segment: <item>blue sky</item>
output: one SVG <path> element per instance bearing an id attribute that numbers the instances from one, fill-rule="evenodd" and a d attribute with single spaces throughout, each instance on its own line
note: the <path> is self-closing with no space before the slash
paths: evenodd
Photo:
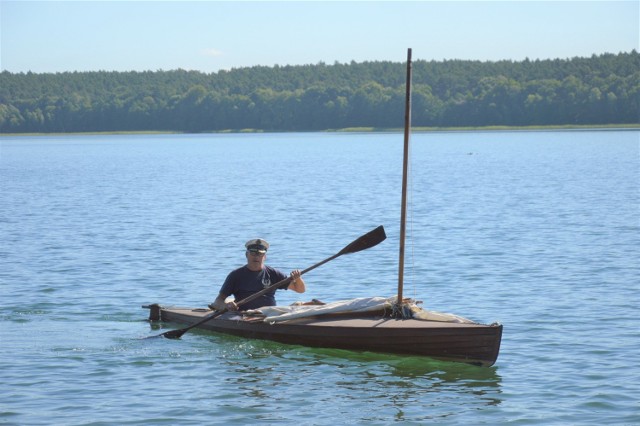
<path id="1" fill-rule="evenodd" d="M 471 59 L 476 60 L 509 60 L 560 58 L 640 50 L 640 1 L 451 1 L 447 2 L 425 1 L 392 2 L 376 1 L 258 1 L 14 1 L 0 0 L 0 69 L 15 72 L 52 72 L 106 70 L 129 71 L 185 69 L 209 72 L 256 65 L 290 65 L 379 60 L 405 61 L 407 47 L 413 48 L 413 60 Z"/>

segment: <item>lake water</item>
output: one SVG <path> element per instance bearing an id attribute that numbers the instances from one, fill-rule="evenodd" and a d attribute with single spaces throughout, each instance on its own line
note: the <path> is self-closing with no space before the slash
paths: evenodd
<path id="1" fill-rule="evenodd" d="M 179 340 L 141 339 L 168 330 L 147 322 L 147 303 L 201 307 L 212 301 L 227 273 L 244 262 L 244 241 L 259 236 L 272 243 L 267 262 L 286 271 L 316 264 L 378 225 L 384 225 L 389 239 L 372 249 L 336 259 L 306 275 L 308 293 L 278 292 L 280 304 L 316 298 L 326 301 L 367 296 L 390 296 L 396 293 L 403 134 L 256 134 L 15 137 L 0 137 L 0 423 L 21 425 L 264 424 L 512 424 L 517 425 L 640 424 L 640 264 L 640 131 L 567 131 L 543 132 L 417 133 L 413 135 L 404 295 L 423 301 L 425 308 L 459 314 L 484 323 L 499 321 L 505 325 L 501 352 L 495 367 L 483 368 L 422 358 L 314 349 L 248 340 L 194 330 Z"/>

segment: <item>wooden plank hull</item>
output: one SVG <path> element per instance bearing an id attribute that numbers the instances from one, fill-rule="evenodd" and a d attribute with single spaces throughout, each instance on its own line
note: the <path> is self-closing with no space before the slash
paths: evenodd
<path id="1" fill-rule="evenodd" d="M 374 315 L 346 315 L 303 318 L 275 324 L 244 320 L 236 314 L 226 314 L 203 324 L 197 328 L 248 338 L 269 340 L 282 343 L 316 347 L 423 356 L 484 366 L 492 366 L 498 357 L 502 334 L 502 325 L 498 324 L 491 325 L 429 321 L 410 319 L 397 319 Z M 155 319 L 190 325 L 200 320 L 211 311 L 201 309 L 179 308 L 167 308 L 158 306 L 159 312 Z"/>

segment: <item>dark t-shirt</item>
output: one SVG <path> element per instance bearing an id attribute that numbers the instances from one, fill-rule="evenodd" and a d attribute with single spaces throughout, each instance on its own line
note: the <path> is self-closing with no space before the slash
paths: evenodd
<path id="1" fill-rule="evenodd" d="M 233 295 L 236 302 L 240 301 L 271 285 L 283 280 L 287 278 L 287 275 L 269 266 L 264 266 L 262 270 L 257 272 L 251 271 L 246 265 L 229 273 L 220 291 L 220 293 L 226 297 Z M 240 310 L 256 309 L 263 306 L 276 306 L 275 293 L 274 289 L 254 300 L 239 306 Z"/>

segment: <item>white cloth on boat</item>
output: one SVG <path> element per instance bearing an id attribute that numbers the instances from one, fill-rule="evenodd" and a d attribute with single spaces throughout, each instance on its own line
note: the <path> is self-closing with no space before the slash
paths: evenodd
<path id="1" fill-rule="evenodd" d="M 471 320 L 454 314 L 449 313 L 445 313 L 434 311 L 425 310 L 421 308 L 414 304 L 413 303 L 410 307 L 412 313 L 412 317 L 416 319 L 428 321 L 449 322 L 460 323 L 475 323 Z"/>
<path id="2" fill-rule="evenodd" d="M 321 305 L 266 306 L 254 311 L 247 311 L 248 314 L 261 314 L 265 316 L 263 322 L 272 323 L 286 321 L 299 318 L 329 314 L 342 313 L 353 313 L 373 311 L 391 310 L 396 300 L 396 297 L 368 297 L 337 301 Z M 433 321 L 467 323 L 472 323 L 473 321 L 467 319 L 456 315 L 432 311 L 426 311 L 419 307 L 414 302 L 409 305 L 414 319 Z"/>
<path id="3" fill-rule="evenodd" d="M 298 318 L 328 314 L 354 312 L 363 312 L 387 309 L 391 309 L 394 298 L 374 297 L 338 301 L 329 303 L 322 305 L 306 305 L 284 306 L 271 306 L 263 307 L 257 310 L 266 316 L 264 322 L 280 322 Z"/>

